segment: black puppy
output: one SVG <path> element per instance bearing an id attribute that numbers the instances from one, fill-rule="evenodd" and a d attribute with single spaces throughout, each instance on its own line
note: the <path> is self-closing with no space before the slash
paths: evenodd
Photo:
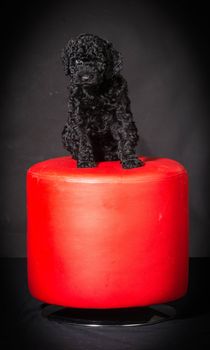
<path id="1" fill-rule="evenodd" d="M 77 160 L 77 167 L 96 167 L 96 162 L 110 160 L 120 160 L 123 168 L 127 169 L 142 166 L 143 162 L 135 156 L 135 150 L 138 140 L 138 133 L 130 108 L 130 101 L 128 95 L 127 83 L 120 73 L 122 66 L 122 55 L 114 49 L 111 43 L 96 36 L 91 34 L 82 34 L 74 40 L 69 40 L 62 52 L 62 61 L 64 65 L 65 74 L 70 77 L 68 109 L 69 116 L 62 133 L 62 139 L 64 147 L 70 152 L 73 158 Z"/>

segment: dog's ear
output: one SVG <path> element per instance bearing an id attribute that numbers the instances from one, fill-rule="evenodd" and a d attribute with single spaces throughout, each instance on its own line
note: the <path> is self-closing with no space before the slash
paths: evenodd
<path id="1" fill-rule="evenodd" d="M 113 74 L 115 75 L 119 74 L 122 69 L 123 65 L 123 59 L 121 53 L 114 49 L 112 49 L 113 63 Z"/>
<path id="2" fill-rule="evenodd" d="M 75 42 L 72 38 L 71 40 L 69 40 L 64 48 L 64 49 L 61 50 L 61 58 L 64 68 L 65 75 L 69 75 L 70 71 L 69 70 L 70 56 L 74 49 Z"/>
<path id="3" fill-rule="evenodd" d="M 108 78 L 110 78 L 114 76 L 119 74 L 122 69 L 123 65 L 123 59 L 121 53 L 114 49 L 112 43 L 108 42 L 107 43 L 107 56 L 109 64 L 108 65 L 106 74 Z"/>

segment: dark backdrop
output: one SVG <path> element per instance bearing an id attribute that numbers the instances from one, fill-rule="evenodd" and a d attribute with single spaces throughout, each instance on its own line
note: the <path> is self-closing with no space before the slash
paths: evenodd
<path id="1" fill-rule="evenodd" d="M 209 146 L 210 142 L 208 132 L 209 104 L 208 98 L 209 88 L 209 51 L 208 12 L 202 3 L 194 4 L 185 1 L 175 2 L 124 0 L 125 1 L 71 0 L 39 3 L 31 1 L 26 6 L 18 2 L 4 7 L 2 13 L 4 39 L 1 42 L 2 51 L 1 56 L 1 162 L 3 166 L 1 172 L 1 234 L 0 255 L 5 256 L 24 256 L 26 235 L 25 182 L 26 171 L 32 164 L 53 157 L 68 155 L 62 148 L 60 135 L 67 116 L 67 83 L 60 60 L 60 51 L 68 39 L 84 32 L 94 33 L 111 41 L 124 57 L 124 75 L 128 82 L 132 110 L 141 136 L 138 153 L 149 156 L 170 157 L 182 163 L 189 170 L 190 186 L 190 256 L 208 256 L 210 252 L 209 220 L 208 214 L 209 180 Z"/>

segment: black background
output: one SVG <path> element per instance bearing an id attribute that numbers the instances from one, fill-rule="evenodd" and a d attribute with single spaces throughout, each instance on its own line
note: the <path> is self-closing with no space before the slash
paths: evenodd
<path id="1" fill-rule="evenodd" d="M 128 82 L 132 110 L 141 136 L 138 153 L 148 156 L 168 157 L 179 161 L 189 170 L 190 188 L 190 256 L 209 256 L 210 248 L 208 208 L 209 188 L 209 107 L 209 15 L 204 1 L 195 3 L 184 1 L 169 2 L 128 0 L 122 1 L 92 1 L 70 0 L 38 3 L 31 1 L 25 4 L 18 1 L 4 6 L 1 12 L 2 35 L 1 46 L 1 132 L 0 140 L 1 144 L 1 235 L 0 256 L 25 256 L 26 217 L 25 200 L 25 177 L 27 169 L 36 162 L 68 154 L 62 147 L 60 134 L 67 117 L 67 83 L 60 60 L 60 51 L 68 39 L 84 32 L 96 34 L 112 42 L 124 56 L 124 68 L 123 73 Z"/>

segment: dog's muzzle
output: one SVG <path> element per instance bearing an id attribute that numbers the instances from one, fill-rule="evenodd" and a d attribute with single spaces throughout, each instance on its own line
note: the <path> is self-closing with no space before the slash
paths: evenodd
<path id="1" fill-rule="evenodd" d="M 81 84 L 88 85 L 97 84 L 98 80 L 98 76 L 97 71 L 92 68 L 93 67 L 86 66 L 82 66 L 81 68 L 80 66 L 75 75 L 75 81 L 77 84 Z"/>

